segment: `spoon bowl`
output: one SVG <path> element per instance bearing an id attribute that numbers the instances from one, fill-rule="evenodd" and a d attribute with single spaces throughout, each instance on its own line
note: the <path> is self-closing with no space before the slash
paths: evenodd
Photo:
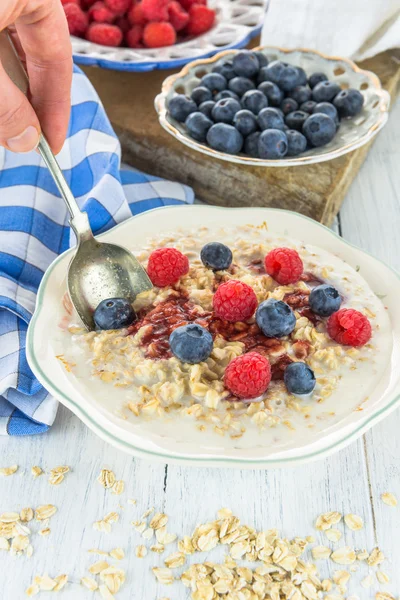
<path id="1" fill-rule="evenodd" d="M 85 326 L 92 331 L 95 327 L 93 316 L 95 310 L 102 300 L 109 298 L 125 298 L 133 303 L 137 294 L 153 287 L 150 280 L 140 264 L 131 252 L 120 246 L 108 243 L 101 243 L 94 237 L 80 243 L 76 253 L 70 263 L 68 273 L 68 291 L 74 306 Z"/>

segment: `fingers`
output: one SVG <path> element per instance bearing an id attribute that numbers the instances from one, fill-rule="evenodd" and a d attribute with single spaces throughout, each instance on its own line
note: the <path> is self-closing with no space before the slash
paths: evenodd
<path id="1" fill-rule="evenodd" d="M 30 100 L 52 149 L 56 154 L 60 151 L 64 142 L 67 131 L 70 113 L 71 98 L 72 64 L 72 52 L 68 28 L 61 2 L 57 0 L 42 0 L 34 12 L 26 12 L 17 19 L 16 26 L 17 31 L 26 59 L 26 65 L 30 82 Z M 26 6 L 29 10 L 29 1 Z"/>
<path id="2" fill-rule="evenodd" d="M 1 91 L 0 100 L 0 144 L 12 151 L 17 152 L 28 152 L 33 150 L 37 147 L 39 140 L 40 125 L 36 114 L 26 97 L 15 85 L 11 80 L 0 63 L 0 87 Z"/>

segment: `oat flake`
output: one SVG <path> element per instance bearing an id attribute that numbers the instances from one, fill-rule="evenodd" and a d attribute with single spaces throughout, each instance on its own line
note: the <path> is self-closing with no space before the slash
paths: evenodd
<path id="1" fill-rule="evenodd" d="M 124 550 L 122 548 L 118 547 L 110 551 L 109 555 L 112 557 L 117 560 L 122 560 L 125 556 Z"/>
<path id="2" fill-rule="evenodd" d="M 172 584 L 174 579 L 173 576 L 171 569 L 167 568 L 163 568 L 153 567 L 152 570 L 155 576 L 159 582 L 165 585 L 169 585 Z"/>
<path id="3" fill-rule="evenodd" d="M 135 550 L 135 553 L 138 558 L 144 558 L 147 554 L 147 548 L 143 545 L 138 545 Z"/>
<path id="4" fill-rule="evenodd" d="M 344 518 L 345 523 L 351 530 L 356 531 L 361 530 L 364 526 L 362 518 L 357 515 L 353 514 L 346 514 Z"/>
<path id="5" fill-rule="evenodd" d="M 88 577 L 83 577 L 80 582 L 81 584 L 82 585 L 91 591 L 94 591 L 98 589 L 98 585 L 96 581 L 92 578 Z"/>
<path id="6" fill-rule="evenodd" d="M 315 560 L 320 559 L 325 559 L 329 558 L 332 552 L 331 549 L 324 546 L 317 546 L 313 548 L 312 549 L 312 555 Z"/>
<path id="7" fill-rule="evenodd" d="M 18 465 L 12 465 L 14 466 L 0 468 L 0 475 L 6 476 L 10 476 L 14 474 L 18 469 Z"/>
<path id="8" fill-rule="evenodd" d="M 89 572 L 95 575 L 108 568 L 109 564 L 105 561 L 101 560 L 92 564 L 89 568 Z"/>
<path id="9" fill-rule="evenodd" d="M 342 547 L 335 551 L 331 555 L 331 559 L 336 563 L 345 565 L 348 564 L 352 564 L 356 559 L 356 555 L 353 549 L 349 547 Z"/>
<path id="10" fill-rule="evenodd" d="M 389 506 L 394 507 L 396 507 L 398 503 L 397 499 L 393 493 L 387 492 L 385 494 L 384 492 L 381 496 L 382 501 Z"/>
<path id="11" fill-rule="evenodd" d="M 384 584 L 389 583 L 390 579 L 388 575 L 384 572 L 380 571 L 377 571 L 376 576 L 379 583 Z"/>

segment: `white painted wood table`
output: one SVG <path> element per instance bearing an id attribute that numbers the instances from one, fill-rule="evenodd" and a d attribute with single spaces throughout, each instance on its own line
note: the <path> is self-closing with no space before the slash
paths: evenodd
<path id="1" fill-rule="evenodd" d="M 71 582 L 59 595 L 66 600 L 76 600 L 100 597 L 80 587 L 79 582 L 96 556 L 87 552 L 90 548 L 111 549 L 119 545 L 125 549 L 126 557 L 120 564 L 127 572 L 127 582 L 116 597 L 122 600 L 158 600 L 165 597 L 175 600 L 190 598 L 190 592 L 180 582 L 168 587 L 157 583 L 150 569 L 154 565 L 162 566 L 162 556 L 150 552 L 144 560 L 136 558 L 134 548 L 144 541 L 129 523 L 152 506 L 169 514 L 169 529 L 181 535 L 191 533 L 196 524 L 213 520 L 219 508 L 227 506 L 247 524 L 260 528 L 277 527 L 286 536 L 317 534 L 317 539 L 323 539 L 312 527 L 318 514 L 332 510 L 360 515 L 366 524 L 362 531 L 354 532 L 339 526 L 345 534 L 339 544 L 370 550 L 378 544 L 388 558 L 381 568 L 391 576 L 391 584 L 364 590 L 359 581 L 368 574 L 361 564 L 358 573 L 352 577 L 349 592 L 357 594 L 361 600 L 375 597 L 377 589 L 385 589 L 398 596 L 400 592 L 400 505 L 393 509 L 381 501 L 380 494 L 391 490 L 400 500 L 400 410 L 392 414 L 361 439 L 331 458 L 302 467 L 264 471 L 186 468 L 135 460 L 102 442 L 66 409 L 60 408 L 55 425 L 47 435 L 28 438 L 0 438 L 0 467 L 18 463 L 20 467 L 18 474 L 0 479 L 0 513 L 52 502 L 59 510 L 51 520 L 51 533 L 48 537 L 32 536 L 34 551 L 32 558 L 14 558 L 2 552 L 0 556 L 0 600 L 19 600 L 35 575 L 67 573 Z M 398 103 L 386 127 L 377 140 L 349 192 L 337 222 L 338 230 L 344 238 L 374 254 L 400 271 L 400 103 Z M 31 465 L 39 465 L 47 470 L 58 465 L 70 465 L 72 470 L 60 486 L 50 486 L 45 475 L 34 480 L 30 472 Z M 122 496 L 116 496 L 103 489 L 95 479 L 104 466 L 113 469 L 118 478 L 126 480 L 126 490 Z M 98 533 L 91 525 L 111 510 L 120 512 L 120 519 L 110 534 Z M 216 552 L 212 551 L 209 555 L 195 555 L 196 561 L 215 560 Z M 129 505 L 128 498 L 137 498 L 137 506 Z M 168 546 L 164 556 L 172 552 L 174 546 Z M 331 573 L 340 567 L 331 562 Z"/>

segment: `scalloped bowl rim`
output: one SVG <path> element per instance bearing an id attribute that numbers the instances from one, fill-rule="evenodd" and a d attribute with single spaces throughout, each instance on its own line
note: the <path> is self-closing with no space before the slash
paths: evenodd
<path id="1" fill-rule="evenodd" d="M 375 406 L 368 417 L 360 418 L 360 423 L 348 424 L 342 437 L 336 432 L 337 440 L 330 440 L 333 434 L 326 436 L 326 446 L 322 441 L 322 448 L 314 452 L 307 452 L 307 445 L 291 451 L 300 453 L 295 456 L 281 458 L 248 458 L 217 456 L 188 456 L 184 454 L 171 454 L 163 450 L 157 452 L 135 445 L 117 437 L 107 429 L 106 420 L 99 409 L 95 411 L 91 406 L 86 407 L 79 404 L 69 395 L 59 388 L 53 377 L 49 377 L 37 356 L 35 345 L 35 336 L 40 334 L 36 329 L 43 310 L 47 287 L 58 264 L 74 253 L 73 248 L 66 251 L 54 260 L 47 270 L 40 284 L 38 292 L 35 312 L 28 327 L 26 349 L 28 362 L 33 372 L 41 384 L 57 399 L 75 414 L 102 439 L 124 451 L 138 457 L 185 465 L 248 468 L 263 468 L 291 466 L 324 458 L 350 444 L 400 405 L 400 390 L 396 389 L 383 407 Z M 355 250 L 376 267 L 382 268 L 394 275 L 400 285 L 400 274 L 380 260 L 356 246 L 348 242 L 320 223 L 304 215 L 281 209 L 252 207 L 246 208 L 230 208 L 196 205 L 195 210 L 226 212 L 231 211 L 249 213 L 261 211 L 263 220 L 268 220 L 268 214 L 279 213 L 281 221 L 287 216 L 306 221 L 306 226 L 321 228 L 326 236 L 330 236 L 338 247 Z M 161 216 L 166 211 L 180 213 L 184 210 L 191 210 L 192 206 L 168 206 L 158 208 L 136 215 L 117 225 L 98 237 L 106 236 L 120 228 L 138 225 L 141 217 L 150 214 Z M 393 368 L 389 372 L 393 375 Z"/>
<path id="2" fill-rule="evenodd" d="M 155 106 L 161 126 L 171 135 L 187 146 L 199 152 L 221 160 L 252 166 L 273 167 L 284 167 L 314 164 L 335 159 L 366 144 L 380 131 L 387 122 L 390 103 L 390 94 L 382 88 L 381 82 L 375 73 L 360 68 L 351 60 L 347 58 L 332 56 L 311 49 L 301 48 L 283 48 L 276 46 L 268 46 L 262 45 L 252 49 L 256 51 L 276 51 L 288 54 L 296 52 L 313 54 L 325 60 L 345 63 L 349 65 L 354 72 L 362 74 L 371 81 L 377 94 L 380 98 L 380 117 L 363 136 L 351 143 L 342 146 L 326 154 L 306 156 L 306 155 L 295 158 L 287 158 L 280 160 L 270 160 L 253 158 L 242 155 L 230 155 L 213 149 L 194 140 L 177 129 L 169 119 L 167 108 L 167 97 L 173 85 L 197 67 L 216 63 L 223 57 L 235 53 L 235 49 L 225 50 L 206 59 L 197 59 L 185 65 L 179 73 L 170 76 L 163 81 L 161 93 L 155 98 Z"/>

